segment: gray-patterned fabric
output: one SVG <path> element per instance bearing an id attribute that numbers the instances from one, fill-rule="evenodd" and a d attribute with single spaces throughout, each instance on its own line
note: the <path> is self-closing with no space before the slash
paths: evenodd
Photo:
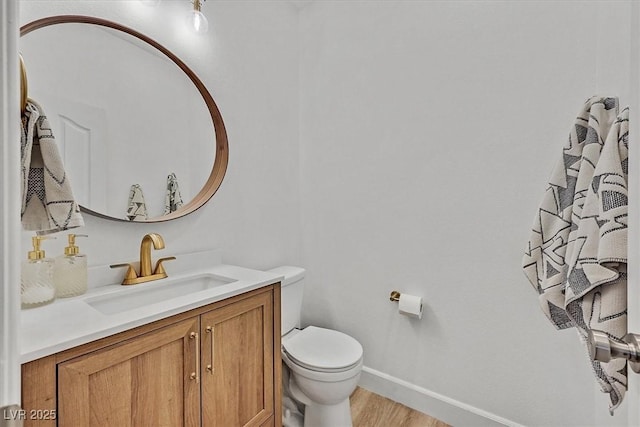
<path id="1" fill-rule="evenodd" d="M 21 219 L 24 230 L 36 231 L 41 235 L 83 226 L 84 222 L 78 205 L 74 199 L 70 183 L 57 148 L 52 130 L 47 118 L 39 105 L 32 100 L 28 100 L 26 108 L 21 118 L 21 148 L 22 200 Z"/>
<path id="2" fill-rule="evenodd" d="M 165 205 L 164 216 L 179 209 L 183 205 L 183 201 L 181 195 L 177 179 L 175 173 L 170 173 L 167 178 L 167 185 L 165 201 Z"/>
<path id="3" fill-rule="evenodd" d="M 612 340 L 621 340 L 626 333 L 627 192 L 628 136 L 628 109 L 623 110 L 618 117 L 618 100 L 612 97 L 591 97 L 585 104 L 578 116 L 560 160 L 553 172 L 546 192 L 535 219 L 531 236 L 523 261 L 524 272 L 538 293 L 542 309 L 554 326 L 559 329 L 576 326 L 583 343 L 590 329 L 606 332 Z M 592 362 L 592 367 L 603 392 L 609 393 L 611 412 L 620 405 L 626 389 L 627 379 L 626 360 L 616 359 L 608 363 Z"/>
<path id="4" fill-rule="evenodd" d="M 148 215 L 144 195 L 141 186 L 138 184 L 133 184 L 130 189 L 128 200 L 128 206 L 126 214 L 126 218 L 130 221 L 144 221 L 148 219 Z"/>

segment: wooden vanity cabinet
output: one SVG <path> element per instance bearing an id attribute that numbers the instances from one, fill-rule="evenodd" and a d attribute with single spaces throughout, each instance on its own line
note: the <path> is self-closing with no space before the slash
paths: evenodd
<path id="1" fill-rule="evenodd" d="M 23 365 L 23 408 L 26 412 L 25 426 L 55 426 L 68 427 L 101 426 L 200 426 L 204 427 L 263 426 L 281 426 L 280 287 L 276 284 L 247 293 L 40 359 Z M 38 413 L 56 415 L 38 418 Z"/>
<path id="2" fill-rule="evenodd" d="M 200 395 L 197 383 L 189 377 L 195 368 L 196 340 L 189 335 L 198 331 L 198 318 L 190 318 L 115 345 L 57 364 L 58 376 L 57 384 L 58 394 L 58 421 L 60 426 L 161 426 L 198 426 L 199 417 Z"/>
<path id="3" fill-rule="evenodd" d="M 263 294 L 204 314 L 200 316 L 203 339 L 202 354 L 204 365 L 202 380 L 202 427 L 250 426 L 273 425 L 274 399 L 267 396 L 274 396 L 274 358 L 273 315 L 271 295 Z"/>

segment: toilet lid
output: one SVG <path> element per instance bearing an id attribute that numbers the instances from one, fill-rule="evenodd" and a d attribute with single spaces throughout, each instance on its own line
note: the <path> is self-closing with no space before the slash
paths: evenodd
<path id="1" fill-rule="evenodd" d="M 298 364 L 313 370 L 338 370 L 348 368 L 358 363 L 363 355 L 363 349 L 360 343 L 349 335 L 333 330 L 310 326 L 283 342 L 283 347 L 289 357 Z"/>

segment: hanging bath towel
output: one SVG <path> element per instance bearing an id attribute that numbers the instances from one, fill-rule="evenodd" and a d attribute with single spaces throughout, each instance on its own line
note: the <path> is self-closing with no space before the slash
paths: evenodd
<path id="1" fill-rule="evenodd" d="M 570 241 L 567 250 L 569 268 L 565 295 L 567 312 L 576 325 L 586 347 L 588 331 L 592 329 L 605 332 L 611 340 L 621 342 L 627 331 L 627 272 L 628 168 L 628 125 L 629 111 L 626 107 L 617 118 L 606 139 L 591 182 L 574 240 Z M 602 390 L 610 395 L 612 411 L 619 406 L 626 390 L 627 382 L 626 359 L 618 358 L 606 363 L 592 361 L 592 366 Z"/>
<path id="2" fill-rule="evenodd" d="M 626 127 L 625 111 L 617 120 L 618 100 L 612 97 L 591 97 L 584 105 L 577 118 L 561 157 L 553 172 L 546 192 L 535 219 L 532 232 L 522 264 L 525 274 L 538 293 L 542 310 L 556 328 L 561 329 L 576 326 L 583 340 L 590 328 L 618 332 L 621 320 L 626 315 L 626 274 L 623 266 L 626 261 L 626 215 L 618 215 L 620 210 L 626 210 L 626 182 L 621 188 L 611 174 L 616 174 L 626 181 L 626 152 L 617 151 L 622 160 L 614 167 L 616 160 L 611 158 L 619 137 L 625 140 L 622 144 L 626 147 L 626 137 L 622 137 Z M 625 363 L 619 361 L 605 364 L 594 361 L 592 365 L 602 389 L 610 394 L 612 411 L 620 404 L 626 385 Z M 618 254 L 612 257 L 610 250 L 606 256 L 603 251 L 614 248 Z M 624 233 L 624 254 L 618 251 Z M 621 298 L 619 290 L 624 285 L 625 297 Z M 604 257 L 598 258 L 601 245 Z"/>
<path id="3" fill-rule="evenodd" d="M 183 204 L 183 202 L 175 173 L 171 173 L 167 178 L 167 185 L 165 201 L 165 205 L 164 216 L 179 209 Z"/>
<path id="4" fill-rule="evenodd" d="M 552 172 L 549 184 L 535 218 L 530 239 L 523 260 L 523 268 L 527 277 L 538 293 L 542 310 L 556 328 L 562 329 L 574 326 L 574 322 L 565 312 L 565 286 L 569 267 L 566 257 L 568 243 L 574 239 L 596 164 L 609 129 L 617 116 L 618 106 L 617 98 L 592 97 L 588 99 L 579 113 L 560 158 Z"/>
<path id="5" fill-rule="evenodd" d="M 41 235 L 83 226 L 84 224 L 79 207 L 74 198 L 69 180 L 62 163 L 49 122 L 40 106 L 32 100 L 28 100 L 25 111 L 22 116 L 21 145 L 22 202 L 21 217 L 23 229 L 33 231 L 38 231 Z"/>
<path id="6" fill-rule="evenodd" d="M 146 205 L 143 192 L 141 187 L 138 183 L 131 186 L 128 201 L 128 207 L 126 215 L 126 219 L 130 221 L 144 221 L 148 219 Z"/>

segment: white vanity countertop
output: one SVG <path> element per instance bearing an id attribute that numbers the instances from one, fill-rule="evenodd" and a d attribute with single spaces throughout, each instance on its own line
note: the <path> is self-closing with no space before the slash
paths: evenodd
<path id="1" fill-rule="evenodd" d="M 219 264 L 211 267 L 173 273 L 167 268 L 169 278 L 131 286 L 105 285 L 89 289 L 86 294 L 76 297 L 59 299 L 48 305 L 21 311 L 20 340 L 21 364 L 158 320 L 275 283 L 280 281 L 284 278 L 276 274 L 229 265 Z M 200 274 L 211 274 L 236 280 L 212 288 L 175 297 L 159 302 L 145 305 L 112 314 L 104 314 L 86 302 L 105 295 L 144 289 L 169 279 L 178 280 L 182 277 L 192 277 Z"/>

